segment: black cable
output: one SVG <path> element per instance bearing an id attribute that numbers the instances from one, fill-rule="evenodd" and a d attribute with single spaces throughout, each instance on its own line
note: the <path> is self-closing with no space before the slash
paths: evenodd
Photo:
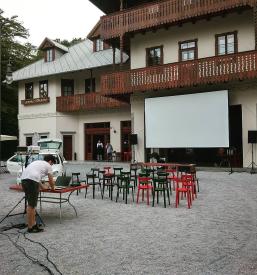
<path id="1" fill-rule="evenodd" d="M 23 231 L 23 235 L 25 239 L 33 243 L 39 244 L 41 247 L 45 249 L 47 254 L 46 257 L 46 258 L 48 261 L 49 262 L 53 265 L 56 271 L 61 275 L 62 275 L 62 274 L 59 269 L 58 269 L 56 265 L 53 261 L 49 259 L 49 252 L 48 250 L 42 243 L 32 240 L 25 235 L 28 233 L 24 232 Z M 17 231 L 20 233 L 22 232 Z"/>
<path id="2" fill-rule="evenodd" d="M 8 234 L 1 232 L 0 233 L 0 234 L 5 236 L 8 237 L 9 241 L 26 257 L 34 263 L 44 268 L 50 275 L 54 275 L 54 274 L 49 267 L 48 267 L 35 258 L 27 254 L 24 248 L 24 247 L 21 246 L 17 244 L 17 242 L 19 238 L 20 234 L 16 235 L 18 236 L 16 242 L 12 240 Z"/>

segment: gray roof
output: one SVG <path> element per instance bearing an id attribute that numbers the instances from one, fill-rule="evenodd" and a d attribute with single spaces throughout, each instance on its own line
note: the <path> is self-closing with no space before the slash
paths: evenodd
<path id="1" fill-rule="evenodd" d="M 93 42 L 87 39 L 69 48 L 67 53 L 63 54 L 62 56 L 51 62 L 46 62 L 42 59 L 36 62 L 14 72 L 13 77 L 14 81 L 29 79 L 40 77 L 47 76 L 64 73 L 100 67 L 113 64 L 113 50 L 109 49 L 96 52 L 93 52 Z M 115 54 L 115 58 L 116 64 L 120 64 L 120 52 L 117 48 Z M 123 59 L 125 63 L 128 59 L 128 56 L 125 53 Z"/>

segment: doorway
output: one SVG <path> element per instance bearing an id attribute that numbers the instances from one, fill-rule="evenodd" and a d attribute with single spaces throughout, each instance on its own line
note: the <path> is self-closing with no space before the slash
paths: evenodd
<path id="1" fill-rule="evenodd" d="M 66 160 L 72 160 L 72 135 L 63 135 L 63 155 Z"/>
<path id="2" fill-rule="evenodd" d="M 121 121 L 121 127 L 120 125 L 121 131 L 121 160 L 124 161 L 129 161 L 131 157 L 131 146 L 130 142 L 131 128 L 131 121 Z"/>
<path id="3" fill-rule="evenodd" d="M 97 149 L 96 151 L 98 139 L 99 140 L 103 143 L 104 148 L 105 148 L 106 143 L 110 141 L 110 123 L 108 122 L 103 122 L 99 123 L 86 123 L 84 127 L 85 127 L 85 160 L 96 160 L 97 158 Z M 104 149 L 104 158 L 105 159 L 107 159 L 106 153 Z"/>
<path id="4" fill-rule="evenodd" d="M 242 109 L 241 105 L 233 105 L 229 107 L 229 117 L 230 133 L 229 131 L 230 139 L 230 148 L 232 148 L 231 164 L 235 167 L 242 167 L 243 165 L 242 135 Z"/>

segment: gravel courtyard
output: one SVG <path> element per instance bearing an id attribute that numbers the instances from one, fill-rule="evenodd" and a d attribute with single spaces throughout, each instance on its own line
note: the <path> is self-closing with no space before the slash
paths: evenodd
<path id="1" fill-rule="evenodd" d="M 44 203 L 41 215 L 46 225 L 45 232 L 37 234 L 21 234 L 26 230 L 14 229 L 0 233 L 0 275 L 28 274 L 78 274 L 111 275 L 134 274 L 157 275 L 188 274 L 257 274 L 257 175 L 246 173 L 213 172 L 199 171 L 198 176 L 200 183 L 200 192 L 191 209 L 187 209 L 186 200 L 182 200 L 178 209 L 174 208 L 175 194 L 171 195 L 171 206 L 165 209 L 162 204 L 162 198 L 156 207 L 147 206 L 145 202 L 133 203 L 130 199 L 127 205 L 120 199 L 118 203 L 109 199 L 107 195 L 103 201 L 100 196 L 100 192 L 96 190 L 96 198 L 92 200 L 92 189 L 88 190 L 87 199 L 84 198 L 84 189 L 79 195 L 73 194 L 71 200 L 78 211 L 78 218 L 76 218 L 74 211 L 68 204 L 62 204 L 63 216 L 62 223 L 59 222 L 59 210 L 58 205 Z M 15 182 L 15 178 L 7 174 L 0 174 L 0 221 L 22 197 L 21 193 L 9 190 L 9 186 Z M 0 224 L 0 228 L 18 222 L 25 222 L 22 217 L 11 217 Z M 47 271 L 41 266 L 24 256 L 22 250 L 48 267 L 52 271 Z M 47 252 L 40 244 L 29 241 L 26 237 L 34 241 L 42 243 L 49 251 L 49 258 L 59 269 L 59 273 L 47 259 Z M 23 210 L 22 204 L 17 211 Z M 15 244 L 22 248 L 18 250 Z"/>

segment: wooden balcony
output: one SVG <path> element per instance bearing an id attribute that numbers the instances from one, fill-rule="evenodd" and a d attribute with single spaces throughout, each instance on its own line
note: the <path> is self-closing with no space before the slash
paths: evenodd
<path id="1" fill-rule="evenodd" d="M 237 80 L 251 79 L 257 77 L 257 51 L 249 51 L 240 53 L 199 59 L 187 62 L 172 63 L 158 66 L 143 68 L 103 75 L 101 79 L 101 94 L 113 97 L 140 91 L 154 90 L 167 89 L 199 85 L 220 83 Z"/>
<path id="2" fill-rule="evenodd" d="M 87 111 L 109 109 L 116 109 L 129 107 L 129 104 L 121 102 L 117 100 L 109 98 L 107 98 L 96 93 L 90 93 L 86 94 L 79 94 L 72 96 L 65 96 L 57 97 L 56 100 L 56 110 L 59 112 L 68 112 L 83 111 Z"/>
<path id="3" fill-rule="evenodd" d="M 256 4 L 256 0 L 168 0 L 166 1 L 160 1 L 125 10 L 101 17 L 101 37 L 104 39 L 109 39 L 117 37 L 128 32 L 132 32 L 146 29 L 159 27 L 163 25 L 168 25 L 173 23 L 203 16 L 217 13 L 241 7 L 252 7 Z"/>

